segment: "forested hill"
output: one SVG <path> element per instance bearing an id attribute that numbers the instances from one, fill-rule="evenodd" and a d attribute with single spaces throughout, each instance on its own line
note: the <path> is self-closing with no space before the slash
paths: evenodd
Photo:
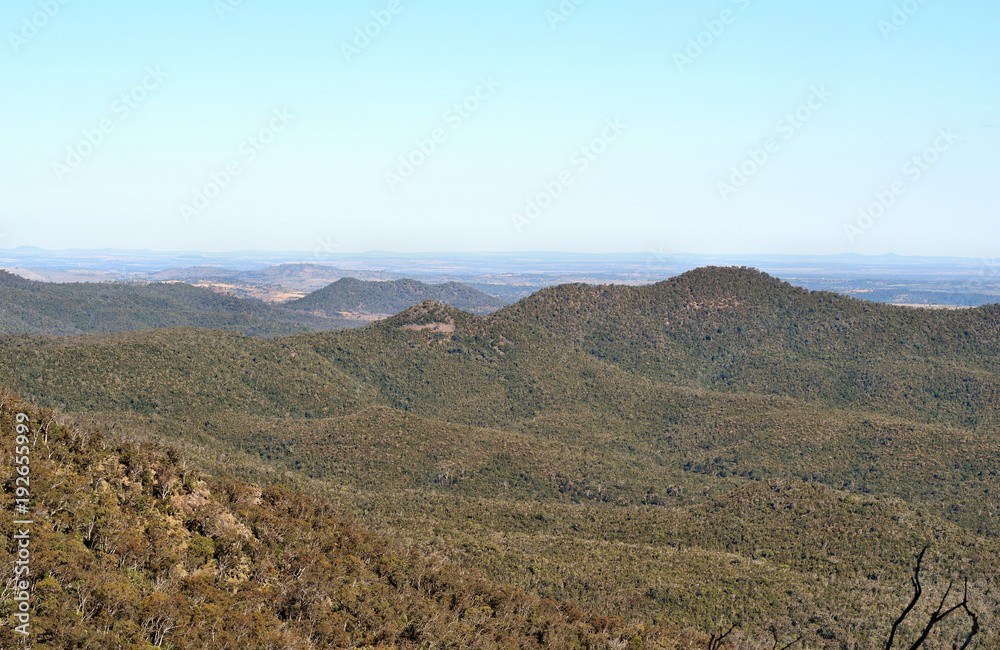
<path id="1" fill-rule="evenodd" d="M 619 619 L 496 586 L 437 555 L 426 555 L 372 533 L 325 502 L 280 485 L 263 488 L 232 481 L 203 480 L 202 472 L 173 449 L 133 443 L 57 422 L 52 413 L 18 402 L 0 387 L 0 440 L 14 446 L 17 423 L 25 422 L 27 433 L 19 453 L 30 457 L 30 505 L 30 535 L 30 639 L 33 648 L 171 648 L 178 650 L 270 648 L 301 650 L 320 647 L 419 648 L 567 648 L 590 647 L 675 648 L 682 635 L 656 626 L 626 628 Z M 15 467 L 7 460 L 0 467 L 0 526 L 14 531 Z M 0 648 L 21 647 L 21 639 L 8 624 L 0 627 Z M 14 567 L 13 546 L 0 545 L 0 567 Z M 8 596 L 0 604 L 0 618 L 10 622 L 15 604 Z M 691 631 L 683 637 L 690 643 L 705 637 Z"/>
<path id="2" fill-rule="evenodd" d="M 357 323 L 287 310 L 261 302 L 219 294 L 206 289 L 181 283 L 133 284 L 101 283 L 69 283 L 61 284 L 37 282 L 0 270 L 0 334 L 71 335 L 128 331 L 180 326 L 191 326 L 235 331 L 252 336 L 269 337 L 346 327 Z"/>
<path id="3" fill-rule="evenodd" d="M 364 281 L 351 278 L 343 278 L 300 299 L 288 302 L 284 305 L 291 309 L 323 312 L 329 315 L 340 313 L 356 313 L 386 315 L 395 314 L 426 300 L 434 300 L 469 312 L 483 315 L 495 311 L 507 303 L 503 300 L 457 282 L 450 282 L 442 284 L 430 284 L 408 279 L 392 281 Z"/>
<path id="4" fill-rule="evenodd" d="M 702 268 L 663 282 L 642 287 L 566 285 L 546 289 L 498 312 L 475 330 L 534 345 L 543 341 L 552 349 L 568 346 L 640 376 L 707 389 L 784 395 L 856 406 L 861 404 L 901 415 L 921 412 L 953 422 L 979 426 L 1000 424 L 996 415 L 1000 397 L 1000 304 L 965 310 L 924 310 L 863 301 L 827 292 L 809 292 L 748 268 Z"/>

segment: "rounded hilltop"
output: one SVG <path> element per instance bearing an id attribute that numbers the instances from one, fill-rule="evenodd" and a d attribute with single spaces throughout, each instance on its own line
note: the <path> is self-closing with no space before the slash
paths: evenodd
<path id="1" fill-rule="evenodd" d="M 435 300 L 425 300 L 384 321 L 381 325 L 394 329 L 419 330 L 428 330 L 436 332 L 452 332 L 477 317 L 473 315 Z"/>

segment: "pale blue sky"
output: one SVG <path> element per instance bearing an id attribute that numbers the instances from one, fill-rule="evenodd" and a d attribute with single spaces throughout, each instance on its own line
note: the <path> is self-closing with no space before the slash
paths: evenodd
<path id="1" fill-rule="evenodd" d="M 999 254 L 1000 48 L 996 35 L 1000 6 L 991 1 L 845 0 L 823 3 L 784 0 L 689 1 L 585 0 L 558 23 L 559 0 L 346 2 L 231 0 L 6 0 L 0 8 L 0 124 L 0 246 L 153 248 L 161 250 L 314 249 L 320 241 L 347 251 L 498 251 L 529 250 L 819 254 L 849 252 L 993 257 Z M 435 152 L 409 173 L 398 157 L 420 159 L 419 142 L 436 137 Z M 347 56 L 344 48 L 366 24 L 377 37 Z M 889 33 L 895 6 L 913 13 Z M 811 101 L 803 122 L 781 121 Z M 376 30 L 372 12 L 388 12 L 392 21 Z M 752 171 L 738 189 L 733 167 Z M 936 145 L 919 166 L 908 161 Z M 685 51 L 698 36 L 707 47 Z M 472 111 L 452 109 L 467 98 Z"/>

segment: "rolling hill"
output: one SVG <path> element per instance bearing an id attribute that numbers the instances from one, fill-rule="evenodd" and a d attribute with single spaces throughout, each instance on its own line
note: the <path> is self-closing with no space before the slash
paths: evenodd
<path id="1" fill-rule="evenodd" d="M 0 373 L 17 392 L 93 426 L 172 444 L 213 474 L 263 484 L 286 481 L 331 499 L 381 533 L 428 553 L 439 552 L 501 584 L 611 612 L 629 621 L 705 630 L 738 622 L 748 636 L 807 634 L 812 648 L 862 647 L 884 632 L 906 604 L 913 557 L 930 543 L 928 591 L 941 596 L 948 580 L 969 577 L 987 648 L 1000 640 L 994 613 L 1000 610 L 1000 438 L 997 427 L 1000 306 L 954 311 L 927 311 L 869 303 L 829 293 L 804 291 L 747 268 L 705 268 L 645 287 L 567 285 L 549 288 L 485 317 L 427 301 L 365 328 L 262 340 L 207 329 L 179 328 L 67 338 L 8 337 L 0 348 Z M 963 637 L 962 620 L 953 619 L 934 643 Z"/>
<path id="2" fill-rule="evenodd" d="M 436 301 L 468 312 L 484 315 L 495 311 L 508 303 L 495 297 L 456 282 L 432 285 L 409 279 L 390 281 L 364 281 L 351 278 L 343 278 L 302 298 L 284 303 L 286 308 L 330 315 L 339 314 L 365 314 L 385 316 L 395 314 L 426 300 Z"/>
<path id="3" fill-rule="evenodd" d="M 341 318 L 329 318 L 287 310 L 258 301 L 238 298 L 181 283 L 131 284 L 103 283 L 71 283 L 59 284 L 30 281 L 0 269 L 0 334 L 69 335 L 126 331 L 182 326 L 192 326 L 235 331 L 252 336 L 270 337 L 355 326 L 359 323 Z"/>

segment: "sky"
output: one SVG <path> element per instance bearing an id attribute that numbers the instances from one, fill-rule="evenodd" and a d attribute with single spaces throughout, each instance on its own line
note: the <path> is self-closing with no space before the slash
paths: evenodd
<path id="1" fill-rule="evenodd" d="M 1000 256 L 1000 40 L 996 36 L 1000 5 L 993 0 L 842 0 L 822 3 L 797 0 L 507 0 L 503 2 L 443 0 L 320 1 L 316 0 L 6 0 L 0 7 L 0 247 L 151 249 L 155 250 L 510 251 L 948 255 L 987 258 Z"/>

